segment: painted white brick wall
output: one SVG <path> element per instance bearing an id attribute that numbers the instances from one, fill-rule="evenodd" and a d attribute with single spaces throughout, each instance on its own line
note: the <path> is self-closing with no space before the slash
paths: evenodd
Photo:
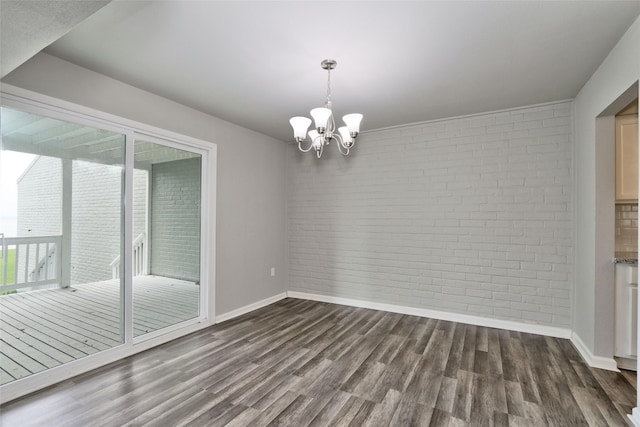
<path id="1" fill-rule="evenodd" d="M 110 264 L 120 253 L 121 229 L 121 167 L 98 164 L 79 161 L 73 161 L 72 238 L 71 261 L 71 285 L 76 284 L 110 279 L 112 275 Z M 60 159 L 40 157 L 18 185 L 18 232 L 20 236 L 61 235 L 62 195 L 62 168 Z M 145 230 L 146 214 L 147 170 L 134 170 L 134 237 Z"/>
<path id="2" fill-rule="evenodd" d="M 17 184 L 18 188 L 17 223 L 17 237 L 45 236 L 61 235 L 61 210 L 62 202 L 60 197 L 61 191 L 62 163 L 59 159 L 41 156 L 35 158 L 33 162 Z M 32 267 L 36 265 L 36 247 L 31 244 L 29 256 L 28 265 Z M 22 267 L 17 270 L 17 282 L 25 282 L 28 274 Z M 24 246 L 18 255 L 18 266 L 24 266 L 26 261 Z M 46 245 L 40 245 L 39 250 L 42 258 L 46 250 Z"/>
<path id="3" fill-rule="evenodd" d="M 112 270 L 110 263 L 121 253 L 121 223 L 122 207 L 121 203 L 122 177 L 122 167 L 74 161 L 73 168 L 72 246 L 71 257 L 72 270 L 71 284 L 84 283 L 112 279 Z M 145 215 L 147 171 L 134 169 L 134 238 L 145 229 Z"/>
<path id="4" fill-rule="evenodd" d="M 62 163 L 60 159 L 41 156 L 36 158 L 31 166 L 18 183 L 17 236 L 22 237 L 56 235 L 61 235 L 62 195 Z"/>
<path id="5" fill-rule="evenodd" d="M 302 154 L 292 145 L 288 158 L 288 237 L 290 266 L 288 289 L 297 291 L 564 327 L 570 326 L 572 306 L 572 241 L 571 102 L 565 102 L 406 126 L 362 134 L 351 157 L 342 158 L 331 145 L 319 161 L 312 153 Z"/>
<path id="6" fill-rule="evenodd" d="M 132 238 L 133 241 L 142 233 L 147 231 L 147 205 L 149 172 L 146 170 L 138 169 L 134 169 L 133 194 L 133 224 L 134 232 Z M 147 245 L 149 245 L 149 240 L 147 235 Z"/>
<path id="7" fill-rule="evenodd" d="M 121 231 L 121 215 L 122 167 L 112 166 L 79 161 L 73 161 L 72 218 L 71 279 L 71 285 L 82 283 L 111 279 L 112 275 L 110 264 L 120 253 Z"/>
<path id="8" fill-rule="evenodd" d="M 197 158 L 154 164 L 152 168 L 151 227 L 151 274 L 160 275 L 194 281 L 199 281 L 200 255 L 200 200 L 201 158 Z"/>

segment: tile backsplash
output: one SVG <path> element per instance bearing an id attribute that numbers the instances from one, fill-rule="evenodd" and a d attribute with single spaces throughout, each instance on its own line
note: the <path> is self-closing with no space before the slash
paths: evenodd
<path id="1" fill-rule="evenodd" d="M 638 203 L 632 204 L 616 204 L 615 209 L 615 222 L 616 236 L 615 247 L 616 252 L 638 252 Z"/>

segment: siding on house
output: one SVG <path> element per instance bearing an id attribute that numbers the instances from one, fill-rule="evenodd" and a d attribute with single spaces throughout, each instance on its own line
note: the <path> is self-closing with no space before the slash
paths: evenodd
<path id="1" fill-rule="evenodd" d="M 572 103 L 564 102 L 405 126 L 362 134 L 351 156 L 342 159 L 334 146 L 329 146 L 320 161 L 312 154 L 301 154 L 295 146 L 290 147 L 288 161 L 288 196 L 289 290 L 377 302 L 563 327 L 571 326 L 572 288 Z"/>
<path id="2" fill-rule="evenodd" d="M 200 242 L 201 188 L 201 157 L 155 164 L 152 166 L 151 179 L 152 183 L 151 208 L 151 274 L 200 282 Z"/>

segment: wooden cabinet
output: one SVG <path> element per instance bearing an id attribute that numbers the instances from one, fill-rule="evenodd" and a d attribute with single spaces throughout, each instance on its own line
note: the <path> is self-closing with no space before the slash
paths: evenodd
<path id="1" fill-rule="evenodd" d="M 637 357 L 637 324 L 638 302 L 638 267 L 625 264 L 616 264 L 615 273 L 616 292 L 615 299 L 615 347 L 614 356 L 632 359 Z"/>
<path id="2" fill-rule="evenodd" d="M 616 202 L 630 202 L 638 200 L 638 115 L 616 116 Z"/>

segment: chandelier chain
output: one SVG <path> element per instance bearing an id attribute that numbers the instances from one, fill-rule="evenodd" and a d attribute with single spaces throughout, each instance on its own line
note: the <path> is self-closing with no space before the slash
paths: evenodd
<path id="1" fill-rule="evenodd" d="M 328 71 L 327 83 L 327 87 L 326 106 L 329 108 L 331 108 L 332 104 L 331 95 L 331 79 L 330 72 L 331 74 L 331 70 L 330 68 L 326 71 Z"/>

